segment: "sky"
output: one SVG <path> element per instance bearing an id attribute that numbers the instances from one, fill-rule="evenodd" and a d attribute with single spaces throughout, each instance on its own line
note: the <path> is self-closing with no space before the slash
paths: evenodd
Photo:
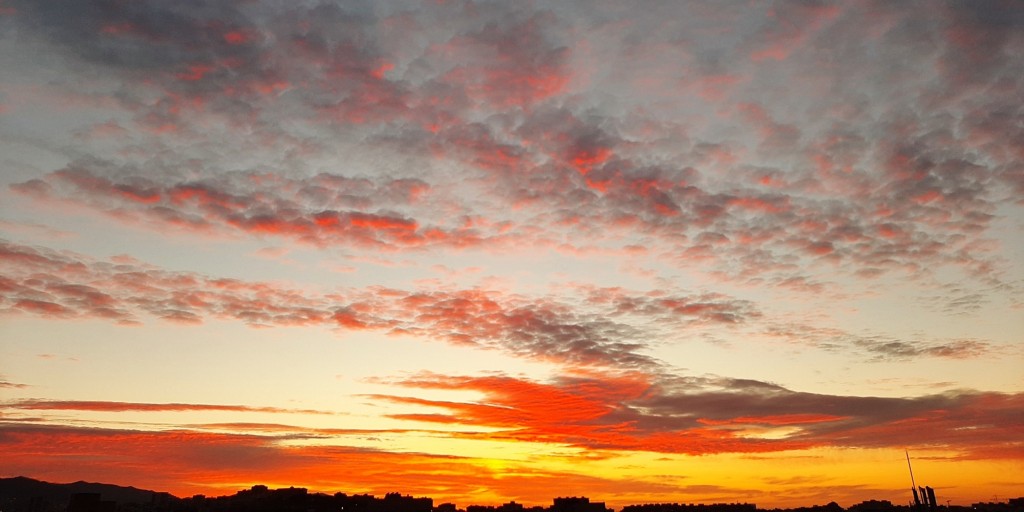
<path id="1" fill-rule="evenodd" d="M 0 4 L 0 463 L 0 476 L 23 475 L 55 482 L 99 481 L 192 495 L 224 495 L 256 484 L 382 495 L 394 491 L 458 504 L 549 504 L 555 496 L 585 495 L 614 507 L 645 502 L 749 502 L 764 507 L 911 499 L 908 451 L 917 484 L 934 487 L 940 503 L 967 504 L 1024 495 L 1024 5 L 1018 2 L 606 1 L 317 1 L 3 0 Z"/>

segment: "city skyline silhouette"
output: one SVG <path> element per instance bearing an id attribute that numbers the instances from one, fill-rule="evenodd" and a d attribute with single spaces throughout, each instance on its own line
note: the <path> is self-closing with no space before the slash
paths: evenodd
<path id="1" fill-rule="evenodd" d="M 379 497 L 368 494 L 348 494 L 344 492 L 318 492 L 295 486 L 273 489 L 260 484 L 233 493 L 219 496 L 196 495 L 188 497 L 179 497 L 163 492 L 81 481 L 70 484 L 55 484 L 22 477 L 0 479 L 0 507 L 7 512 L 46 512 L 52 510 L 71 512 L 109 512 L 129 510 L 155 512 L 185 511 L 286 512 L 293 510 L 307 512 L 321 511 L 378 512 L 616 512 L 604 503 L 584 496 L 564 496 L 552 498 L 549 506 L 522 504 L 513 500 L 499 505 L 436 503 L 431 497 L 416 497 L 393 491 Z M 980 502 L 965 506 L 936 503 L 934 491 L 929 487 L 928 498 L 922 502 L 914 491 L 915 499 L 905 505 L 895 504 L 887 500 L 867 500 L 844 507 L 835 502 L 772 510 L 798 512 L 918 512 L 942 510 L 946 512 L 1018 512 L 1024 509 L 1024 497 L 1011 498 L 1003 502 Z M 753 512 L 764 509 L 753 503 L 641 503 L 624 505 L 618 512 Z"/>

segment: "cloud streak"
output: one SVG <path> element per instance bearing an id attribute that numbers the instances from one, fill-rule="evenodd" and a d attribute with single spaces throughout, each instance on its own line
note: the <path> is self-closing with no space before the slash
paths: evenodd
<path id="1" fill-rule="evenodd" d="M 702 455 L 721 453 L 775 452 L 825 446 L 859 448 L 892 448 L 910 446 L 947 449 L 965 458 L 1019 458 L 1024 447 L 1017 440 L 1021 432 L 1018 409 L 1024 399 L 1024 395 L 960 391 L 906 398 L 840 396 L 798 392 L 765 382 L 724 378 L 684 378 L 630 374 L 616 376 L 576 375 L 540 382 L 505 376 L 478 377 L 426 374 L 392 383 L 417 390 L 470 390 L 482 394 L 479 401 L 451 402 L 390 395 L 377 397 L 442 412 L 399 414 L 397 418 L 427 423 L 481 425 L 502 429 L 484 436 L 492 438 L 563 444 L 591 450 L 619 450 Z M 922 424 L 928 424 L 927 436 L 920 432 Z"/>
<path id="2" fill-rule="evenodd" d="M 174 322 L 197 325 L 207 318 L 230 318 L 255 326 L 287 326 L 324 325 L 356 330 L 376 330 L 394 334 L 409 334 L 443 339 L 451 343 L 497 349 L 522 357 L 569 365 L 625 367 L 653 367 L 660 363 L 643 352 L 644 344 L 640 342 L 645 326 L 628 322 L 627 314 L 651 322 L 680 327 L 707 323 L 731 325 L 757 315 L 749 303 L 717 295 L 669 295 L 651 298 L 626 298 L 621 290 L 594 290 L 589 301 L 574 305 L 543 298 L 534 299 L 480 290 L 405 291 L 380 287 L 316 294 L 269 283 L 212 278 L 195 273 L 166 271 L 129 258 L 97 261 L 75 254 L 5 242 L 0 247 L 0 258 L 10 266 L 1 283 L 5 292 L 1 310 L 7 314 L 24 313 L 50 318 L 101 318 L 125 324 L 139 323 L 139 312 Z"/>
<path id="3" fill-rule="evenodd" d="M 149 403 L 98 401 L 37 400 L 18 400 L 0 404 L 0 407 L 29 410 L 52 410 L 106 412 L 165 412 L 210 411 L 243 412 L 297 414 L 334 414 L 328 411 L 305 409 L 288 409 L 273 407 L 259 407 L 236 405 L 170 403 Z"/>
<path id="4" fill-rule="evenodd" d="M 49 318 L 100 318 L 124 324 L 137 324 L 141 313 L 182 324 L 200 324 L 207 318 L 230 318 L 254 326 L 300 326 L 323 325 L 353 330 L 374 330 L 397 335 L 412 335 L 443 339 L 454 344 L 501 350 L 515 356 L 572 366 L 605 366 L 613 368 L 656 369 L 664 363 L 646 354 L 645 336 L 666 331 L 760 324 L 762 315 L 752 303 L 719 294 L 639 294 L 620 288 L 581 287 L 578 300 L 527 297 L 479 289 L 419 291 L 377 287 L 313 293 L 272 283 L 213 278 L 196 273 L 167 271 L 130 258 L 120 257 L 100 262 L 77 254 L 6 242 L 0 244 L 0 259 L 8 263 L 8 272 L 0 281 L 5 293 L 0 310 L 8 314 L 31 314 Z M 989 345 L 979 340 L 909 341 L 858 336 L 838 330 L 799 326 L 768 327 L 769 334 L 836 351 L 861 351 L 879 360 L 904 359 L 915 357 L 969 358 L 988 353 Z"/>

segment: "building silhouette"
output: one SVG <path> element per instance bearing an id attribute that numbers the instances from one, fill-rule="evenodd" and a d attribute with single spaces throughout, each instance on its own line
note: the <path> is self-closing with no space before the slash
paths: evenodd
<path id="1" fill-rule="evenodd" d="M 590 502 L 589 498 L 585 497 L 559 497 L 553 499 L 553 505 L 549 508 L 550 512 L 606 512 L 608 510 L 604 502 Z"/>
<path id="2" fill-rule="evenodd" d="M 102 501 L 100 493 L 77 493 L 71 495 L 69 501 L 67 509 L 68 512 L 116 512 L 117 503 L 113 501 Z"/>
<path id="3" fill-rule="evenodd" d="M 747 503 L 698 504 L 662 503 L 660 504 L 650 504 L 630 505 L 623 508 L 621 512 L 756 512 L 756 505 Z"/>

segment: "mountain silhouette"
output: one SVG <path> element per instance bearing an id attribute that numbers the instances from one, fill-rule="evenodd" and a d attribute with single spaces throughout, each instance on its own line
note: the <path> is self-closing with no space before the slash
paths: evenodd
<path id="1" fill-rule="evenodd" d="M 167 493 L 109 484 L 85 482 L 81 481 L 63 484 L 51 483 L 20 476 L 11 478 L 0 478 L 0 510 L 7 511 L 29 510 L 35 508 L 64 510 L 73 495 L 87 493 L 99 494 L 105 499 L 122 505 L 133 504 L 149 504 L 154 502 L 174 498 Z"/>

